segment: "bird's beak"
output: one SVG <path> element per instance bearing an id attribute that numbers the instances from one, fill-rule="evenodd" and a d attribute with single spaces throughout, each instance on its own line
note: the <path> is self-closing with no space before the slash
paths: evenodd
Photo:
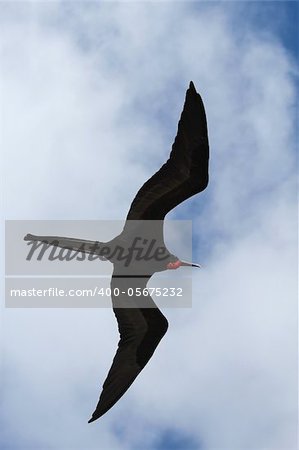
<path id="1" fill-rule="evenodd" d="M 181 261 L 181 264 L 179 265 L 183 266 L 187 266 L 201 268 L 202 266 L 198 264 L 193 263 L 191 262 Z"/>

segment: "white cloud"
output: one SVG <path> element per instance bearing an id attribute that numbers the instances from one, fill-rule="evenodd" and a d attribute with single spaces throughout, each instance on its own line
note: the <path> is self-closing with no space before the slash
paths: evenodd
<path id="1" fill-rule="evenodd" d="M 4 142 L 6 153 L 6 217 L 11 218 L 87 219 L 124 217 L 136 189 L 167 159 L 188 82 L 193 79 L 206 104 L 211 142 L 211 182 L 208 192 L 180 207 L 194 219 L 196 237 L 207 241 L 204 253 L 197 258 L 207 266 L 201 274 L 194 273 L 193 310 L 167 310 L 171 328 L 148 366 L 119 404 L 95 426 L 86 425 L 115 350 L 117 339 L 116 323 L 111 311 L 4 310 L 4 410 L 6 430 L 4 445 L 14 448 L 95 448 L 123 450 L 155 442 L 160 430 L 175 427 L 197 438 L 205 449 L 294 449 L 296 369 L 295 243 L 294 156 L 293 108 L 294 104 L 293 65 L 286 50 L 268 34 L 252 34 L 249 21 L 235 14 L 234 6 L 155 3 L 79 4 L 43 4 L 25 3 L 6 7 L 3 21 L 2 86 L 4 101 Z M 123 423 L 122 437 L 115 433 L 115 423 Z M 243 21 L 247 25 L 241 42 L 239 36 Z M 200 204 L 203 214 L 196 214 Z"/>

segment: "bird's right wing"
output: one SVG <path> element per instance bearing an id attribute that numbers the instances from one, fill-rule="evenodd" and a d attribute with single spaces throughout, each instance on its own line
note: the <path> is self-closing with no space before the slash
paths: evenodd
<path id="1" fill-rule="evenodd" d="M 95 421 L 104 414 L 121 398 L 150 359 L 163 336 L 167 332 L 168 322 L 149 295 L 134 296 L 128 295 L 128 289 L 136 293 L 138 288 L 142 294 L 149 277 L 143 278 L 128 278 L 123 276 L 119 277 L 114 275 L 111 281 L 111 285 L 113 306 L 113 310 L 117 320 L 120 337 L 118 348 L 111 367 L 106 378 L 98 403 L 89 423 Z M 118 291 L 119 295 L 115 295 Z"/>
<path id="2" fill-rule="evenodd" d="M 204 106 L 201 97 L 196 91 L 193 83 L 191 82 L 186 94 L 184 106 L 178 126 L 177 134 L 168 160 L 141 188 L 138 192 L 131 205 L 127 218 L 127 220 L 163 220 L 167 213 L 183 201 L 205 189 L 208 183 L 208 170 L 209 150 L 207 124 Z"/>

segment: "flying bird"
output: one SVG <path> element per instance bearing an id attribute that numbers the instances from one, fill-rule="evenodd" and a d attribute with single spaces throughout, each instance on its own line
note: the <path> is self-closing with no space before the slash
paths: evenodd
<path id="1" fill-rule="evenodd" d="M 108 411 L 124 394 L 148 362 L 168 328 L 167 320 L 146 290 L 147 283 L 154 273 L 166 270 L 175 270 L 182 266 L 199 266 L 193 263 L 182 261 L 165 247 L 163 233 L 163 222 L 167 213 L 185 200 L 205 189 L 208 184 L 209 145 L 206 116 L 203 102 L 192 81 L 186 93 L 185 102 L 178 125 L 178 129 L 169 158 L 165 164 L 140 188 L 129 209 L 123 231 L 108 243 L 56 236 L 39 236 L 28 234 L 23 238 L 27 241 L 39 241 L 49 245 L 96 255 L 113 263 L 113 273 L 111 281 L 111 293 L 113 310 L 117 320 L 120 337 L 116 353 L 102 389 L 96 408 L 88 422 L 95 421 Z M 145 244 L 154 241 L 156 249 L 164 250 L 161 258 L 139 259 L 129 252 L 137 238 Z M 134 296 L 127 296 L 128 287 L 133 288 Z M 124 251 L 121 258 L 116 250 L 120 248 Z M 137 296 L 137 289 L 143 294 Z M 121 295 L 113 295 L 117 291 Z"/>

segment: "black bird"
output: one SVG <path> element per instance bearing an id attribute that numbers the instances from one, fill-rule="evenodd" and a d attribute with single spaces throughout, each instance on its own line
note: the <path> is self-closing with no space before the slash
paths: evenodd
<path id="1" fill-rule="evenodd" d="M 187 266 L 199 266 L 195 264 L 182 261 L 167 250 L 163 237 L 163 220 L 168 212 L 185 200 L 205 189 L 208 183 L 208 172 L 209 150 L 207 124 L 203 102 L 191 81 L 187 91 L 183 110 L 179 121 L 177 134 L 168 160 L 139 190 L 130 207 L 122 233 L 107 243 L 64 237 L 26 235 L 24 239 L 30 241 L 40 241 L 46 244 L 100 256 L 112 262 L 114 266 L 111 284 L 113 311 L 117 319 L 120 337 L 116 354 L 104 384 L 98 403 L 89 423 L 95 421 L 109 410 L 123 395 L 150 359 L 168 327 L 168 321 L 149 295 L 129 296 L 121 293 L 127 292 L 128 286 L 143 293 L 149 279 L 155 272 Z M 149 260 L 138 260 L 134 257 L 127 265 L 130 248 L 137 235 L 144 242 L 154 241 L 157 248 L 161 248 L 165 251 L 163 257 Z M 125 258 L 121 258 L 114 251 L 118 248 L 124 249 Z M 120 295 L 114 296 L 115 289 L 119 289 Z M 103 252 L 104 247 L 109 252 Z"/>

